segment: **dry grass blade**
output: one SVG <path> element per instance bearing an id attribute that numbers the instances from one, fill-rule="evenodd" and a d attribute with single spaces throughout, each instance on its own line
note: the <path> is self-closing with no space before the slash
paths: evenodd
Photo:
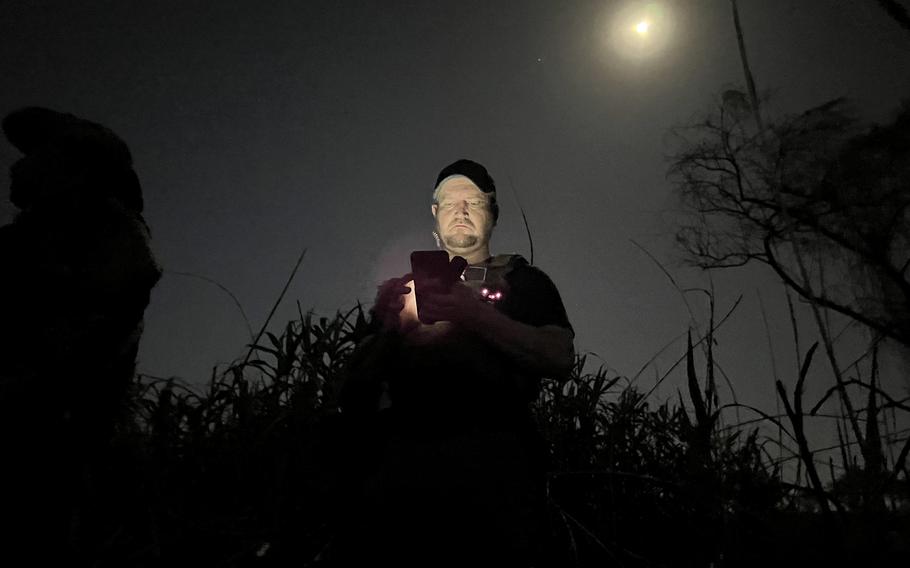
<path id="1" fill-rule="evenodd" d="M 307 248 L 304 248 L 296 262 L 292 271 L 281 292 L 272 307 L 263 325 L 253 341 L 253 346 L 257 345 L 260 339 L 265 332 L 275 312 L 283 299 L 299 268 L 307 252 Z M 241 366 L 246 364 L 253 351 L 253 347 L 251 347 L 244 359 Z"/>
<path id="2" fill-rule="evenodd" d="M 225 286 L 211 278 L 193 273 L 167 270 L 164 270 L 165 274 L 171 274 L 180 276 L 196 278 L 210 283 L 216 286 L 227 294 L 231 299 L 239 311 L 247 329 L 250 339 L 255 343 L 252 327 L 243 307 L 238 298 Z"/>
<path id="3" fill-rule="evenodd" d="M 687 337 L 687 349 L 686 354 L 688 387 L 690 398 L 693 404 L 696 416 L 697 424 L 702 425 L 708 421 L 708 415 L 705 403 L 701 396 L 699 383 L 696 374 L 694 360 L 692 340 L 690 331 Z"/>
<path id="4" fill-rule="evenodd" d="M 520 200 L 514 183 L 510 175 L 509 178 L 510 185 L 524 225 L 529 243 L 530 254 L 529 263 L 534 266 L 534 245 L 532 235 L 525 210 Z"/>
<path id="5" fill-rule="evenodd" d="M 687 355 L 684 355 L 678 358 L 674 363 L 655 383 L 648 392 L 644 395 L 643 400 L 648 399 L 653 393 L 679 364 L 686 359 Z M 742 300 L 743 296 L 740 295 L 729 310 L 714 328 L 715 331 L 721 327 L 731 316 L 739 305 Z M 706 336 L 702 336 L 692 347 L 699 345 L 708 338 Z"/>
<path id="6" fill-rule="evenodd" d="M 802 399 L 804 383 L 815 351 L 819 345 L 817 341 L 810 348 L 803 362 L 794 392 L 794 400 L 792 406 L 781 381 L 776 381 L 776 388 L 792 426 L 800 452 L 801 462 L 805 467 L 814 494 L 823 512 L 827 514 L 831 512 L 830 506 L 832 502 L 839 513 L 844 514 L 843 506 L 829 494 L 825 490 L 818 473 L 804 430 L 804 416 L 802 412 Z"/>

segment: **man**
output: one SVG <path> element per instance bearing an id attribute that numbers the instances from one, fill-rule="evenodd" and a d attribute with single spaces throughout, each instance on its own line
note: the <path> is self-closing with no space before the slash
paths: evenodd
<path id="1" fill-rule="evenodd" d="M 431 565 L 488 562 L 519 566 L 540 565 L 546 521 L 543 499 L 543 448 L 531 419 L 528 403 L 535 398 L 541 377 L 567 375 L 574 361 L 573 332 L 559 294 L 549 277 L 517 255 L 491 256 L 490 241 L 499 213 L 494 181 L 482 165 L 462 158 L 443 169 L 437 177 L 431 208 L 437 242 L 453 258 L 460 255 L 469 265 L 449 293 L 421 294 L 420 312 L 424 319 L 438 322 L 428 326 L 418 321 L 413 283 L 409 275 L 383 284 L 372 313 L 376 333 L 364 341 L 354 355 L 342 397 L 343 410 L 362 430 L 371 432 L 358 453 L 371 457 L 352 467 L 365 475 L 355 485 L 350 514 L 357 517 L 348 540 L 358 562 L 384 558 L 393 562 Z"/>

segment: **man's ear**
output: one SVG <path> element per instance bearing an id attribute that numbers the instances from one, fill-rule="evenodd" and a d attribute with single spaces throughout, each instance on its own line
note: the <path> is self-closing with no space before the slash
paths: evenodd
<path id="1" fill-rule="evenodd" d="M 435 203 L 431 205 L 431 212 L 434 218 L 435 218 L 438 210 L 438 204 L 435 204 Z"/>

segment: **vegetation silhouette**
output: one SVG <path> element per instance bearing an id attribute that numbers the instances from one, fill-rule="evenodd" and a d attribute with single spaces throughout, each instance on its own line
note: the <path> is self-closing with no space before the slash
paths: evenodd
<path id="1" fill-rule="evenodd" d="M 691 127 L 676 129 L 682 143 L 673 159 L 671 174 L 688 216 L 676 236 L 691 262 L 704 269 L 733 268 L 755 261 L 769 266 L 791 290 L 815 305 L 849 317 L 878 333 L 910 346 L 910 283 L 906 269 L 910 260 L 910 189 L 910 104 L 904 104 L 891 124 L 865 127 L 852 117 L 845 100 L 836 99 L 794 116 L 788 116 L 760 131 L 754 127 L 746 98 L 736 90 L 728 90 L 714 112 Z"/>
<path id="2" fill-rule="evenodd" d="M 892 433 L 900 428 L 893 412 L 907 412 L 906 402 L 882 390 L 879 374 L 881 343 L 891 341 L 905 351 L 910 345 L 910 280 L 906 277 L 910 259 L 910 103 L 903 103 L 888 124 L 867 126 L 854 117 L 846 100 L 835 99 L 795 115 L 781 117 L 762 125 L 754 111 L 757 102 L 733 88 L 723 93 L 714 110 L 690 126 L 676 130 L 680 147 L 673 157 L 670 173 L 683 206 L 684 220 L 680 222 L 676 239 L 689 263 L 707 270 L 734 269 L 755 262 L 769 267 L 787 289 L 800 374 L 791 397 L 782 381 L 775 376 L 775 387 L 790 427 L 787 433 L 795 445 L 812 493 L 825 517 L 827 530 L 833 534 L 863 533 L 870 554 L 890 547 L 884 541 L 888 504 L 906 492 L 908 438 L 897 443 L 881 432 L 890 409 Z M 841 474 L 835 473 L 833 459 L 819 465 L 806 436 L 806 422 L 834 397 L 842 411 L 836 426 L 841 456 Z M 834 385 L 807 413 L 804 409 L 804 385 L 817 347 L 821 346 L 833 371 Z M 868 350 L 852 364 L 844 367 L 836 343 L 839 334 L 832 330 L 831 313 L 841 317 L 870 336 Z M 803 354 L 790 292 L 800 297 L 811 309 L 819 339 Z M 826 487 L 817 465 L 829 466 L 831 485 Z M 867 381 L 861 378 L 860 362 L 867 363 Z M 858 446 L 861 463 L 850 448 Z"/>
<path id="3" fill-rule="evenodd" d="M 866 533 L 851 502 L 854 489 L 844 482 L 823 487 L 825 501 L 843 503 L 841 533 L 851 538 L 833 543 L 823 521 L 816 487 L 799 479 L 785 479 L 780 459 L 766 447 L 776 442 L 753 424 L 726 423 L 722 411 L 735 403 L 721 404 L 713 387 L 696 369 L 702 337 L 695 337 L 683 356 L 688 390 L 676 401 L 652 402 L 627 379 L 600 368 L 588 371 L 587 356 L 579 356 L 568 382 L 546 381 L 534 408 L 550 450 L 551 468 L 547 475 L 549 508 L 554 534 L 566 566 L 591 566 L 609 562 L 629 566 L 763 565 L 796 559 L 895 558 L 904 549 L 896 536 L 907 530 L 908 489 L 905 472 L 891 488 L 879 542 Z M 254 357 L 213 373 L 207 389 L 200 392 L 173 378 L 138 377 L 133 394 L 134 419 L 118 429 L 118 453 L 136 474 L 142 497 L 134 505 L 142 521 L 111 533 L 102 563 L 114 564 L 125 556 L 137 566 L 192 561 L 227 566 L 290 564 L 332 566 L 323 553 L 340 525 L 345 481 L 332 461 L 338 451 L 338 397 L 345 361 L 369 326 L 361 306 L 330 318 L 301 312 L 280 334 L 265 333 L 265 344 L 253 346 Z M 785 460 L 817 459 L 811 449 L 807 457 L 793 440 Z M 906 432 L 881 436 L 885 446 L 906 440 Z M 781 417 L 765 416 L 797 438 Z M 348 466 L 358 467 L 354 451 Z M 665 545 L 654 548 L 655 537 Z"/>
<path id="4" fill-rule="evenodd" d="M 716 385 L 716 339 L 729 314 L 716 319 L 714 292 L 708 291 L 707 329 L 681 330 L 689 338 L 676 363 L 658 382 L 679 368 L 686 388 L 673 400 L 656 400 L 631 378 L 589 364 L 589 355 L 579 355 L 567 380 L 545 379 L 533 409 L 551 460 L 546 474 L 547 508 L 560 566 L 751 566 L 803 562 L 832 564 L 892 562 L 908 554 L 910 479 L 907 468 L 910 432 L 896 427 L 895 414 L 910 411 L 908 400 L 884 391 L 878 376 L 879 336 L 903 337 L 901 314 L 881 306 L 902 305 L 901 291 L 883 285 L 890 259 L 866 253 L 886 235 L 895 254 L 902 250 L 903 221 L 857 223 L 868 210 L 882 216 L 902 200 L 905 121 L 867 130 L 846 119 L 839 101 L 768 127 L 761 140 L 747 134 L 745 98 L 729 92 L 719 110 L 725 121 L 699 124 L 697 142 L 680 155 L 676 171 L 697 206 L 728 200 L 719 211 L 697 210 L 699 222 L 723 214 L 723 233 L 710 223 L 685 227 L 681 241 L 718 267 L 752 261 L 771 262 L 765 244 L 798 250 L 787 255 L 771 251 L 817 309 L 831 310 L 830 301 L 875 323 L 880 333 L 868 351 L 869 376 L 861 378 L 858 365 L 839 365 L 829 329 L 819 326 L 820 341 L 804 349 L 790 308 L 800 369 L 789 382 L 775 376 L 776 392 L 785 410 L 776 416 L 743 402 L 723 400 Z M 155 566 L 195 562 L 213 566 L 333 566 L 328 551 L 345 524 L 348 474 L 363 466 L 343 432 L 339 434 L 341 384 L 354 349 L 371 329 L 361 305 L 327 318 L 302 310 L 275 334 L 264 325 L 242 356 L 224 369 L 214 368 L 205 387 L 195 387 L 180 379 L 133 374 L 137 333 L 129 334 L 130 351 L 113 359 L 94 349 L 115 343 L 87 342 L 79 359 L 56 354 L 71 343 L 42 339 L 56 317 L 85 302 L 51 303 L 44 318 L 23 318 L 3 331 L 4 358 L 41 375 L 24 381 L 3 368 L 3 442 L 13 455 L 2 487 L 23 505 L 7 515 L 22 515 L 22 542 L 34 558 L 66 556 L 72 565 Z M 834 294 L 819 262 L 805 263 L 810 254 L 872 266 Z M 805 384 L 821 347 L 834 365 L 835 383 L 817 400 L 806 400 Z M 833 416 L 840 439 L 837 448 L 813 448 L 805 432 L 807 422 Z M 143 298 L 134 298 L 129 323 L 136 326 L 158 273 L 157 265 L 144 263 Z M 4 315 L 29 304 L 30 296 L 4 278 Z M 792 183 L 772 187 L 781 178 L 781 147 L 793 154 Z M 136 239 L 102 239 L 103 243 L 135 243 L 149 261 L 146 232 Z M 0 229 L 3 258 L 18 250 L 7 227 Z M 124 197 L 130 220 L 140 219 L 141 203 Z M 853 246 L 841 252 L 821 228 Z M 730 420 L 736 409 L 754 412 L 756 418 Z M 756 192 L 738 205 L 740 187 Z M 832 449 L 839 453 L 839 463 L 822 457 Z M 860 289 L 880 291 L 877 296 L 859 297 Z M 98 361 L 118 361 L 115 372 Z M 840 413 L 824 413 L 837 400 Z M 12 275 L 40 274 L 28 268 Z M 850 192 L 870 200 L 858 204 Z"/>

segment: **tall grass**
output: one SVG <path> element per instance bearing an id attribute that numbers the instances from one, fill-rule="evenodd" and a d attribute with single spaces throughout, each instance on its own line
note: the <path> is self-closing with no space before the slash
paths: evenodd
<path id="1" fill-rule="evenodd" d="M 554 537 L 563 551 L 566 565 L 691 566 L 742 566 L 812 557 L 827 547 L 831 559 L 898 553 L 900 545 L 887 539 L 891 531 L 908 529 L 908 436 L 886 425 L 885 416 L 908 411 L 907 403 L 884 392 L 875 378 L 836 386 L 811 406 L 802 395 L 816 345 L 807 350 L 792 393 L 779 378 L 776 387 L 786 413 L 774 416 L 743 403 L 721 401 L 714 381 L 714 318 L 706 331 L 687 340 L 683 390 L 672 400 L 656 400 L 636 387 L 634 380 L 591 366 L 586 355 L 580 355 L 568 380 L 544 380 L 534 410 L 550 454 L 547 490 Z M 79 544 L 99 563 L 144 565 L 196 561 L 209 565 L 235 566 L 259 563 L 313 565 L 333 535 L 339 480 L 325 463 L 340 442 L 333 431 L 339 415 L 338 397 L 345 364 L 357 343 L 368 334 L 367 318 L 361 305 L 327 318 L 303 312 L 298 303 L 298 317 L 286 323 L 278 334 L 264 331 L 246 356 L 221 371 L 214 368 L 205 388 L 195 388 L 177 379 L 138 375 L 131 394 L 131 419 L 119 427 L 108 474 L 127 481 L 116 484 L 119 516 L 93 531 L 96 541 Z M 866 391 L 865 407 L 839 420 L 839 464 L 820 459 L 822 448 L 812 448 L 805 435 L 805 421 L 815 418 L 824 402 L 852 385 Z M 757 419 L 725 423 L 733 409 L 753 409 Z M 866 425 L 862 441 L 852 438 L 851 419 Z M 784 460 L 800 463 L 796 476 L 783 475 Z M 831 530 L 843 537 L 831 543 Z"/>

